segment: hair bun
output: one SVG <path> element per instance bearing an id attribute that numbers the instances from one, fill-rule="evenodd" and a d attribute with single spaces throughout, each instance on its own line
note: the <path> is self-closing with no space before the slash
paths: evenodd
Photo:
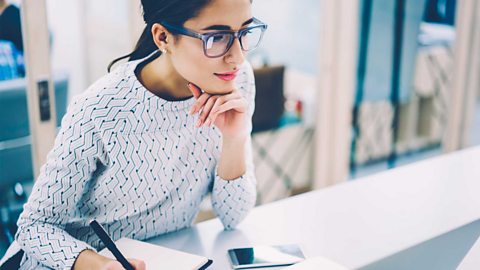
<path id="1" fill-rule="evenodd" d="M 136 44 L 133 52 L 129 54 L 116 59 L 111 62 L 108 68 L 108 70 L 117 62 L 127 57 L 131 61 L 141 59 L 148 56 L 158 49 L 152 37 L 151 28 L 154 23 L 166 21 L 180 25 L 182 25 L 188 20 L 197 16 L 197 14 L 212 0 L 141 0 L 142 10 L 142 16 L 146 25 L 139 39 Z"/>
<path id="2" fill-rule="evenodd" d="M 141 0 L 142 7 L 143 11 L 143 19 L 146 24 L 150 23 L 153 19 L 153 17 L 157 10 L 156 4 L 160 3 L 163 1 L 153 0 Z"/>

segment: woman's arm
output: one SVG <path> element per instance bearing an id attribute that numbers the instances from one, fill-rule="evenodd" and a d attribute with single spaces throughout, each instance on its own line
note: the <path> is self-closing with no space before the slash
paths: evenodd
<path id="1" fill-rule="evenodd" d="M 250 137 L 247 137 L 246 141 L 242 143 L 238 142 L 226 142 L 229 144 L 222 147 L 221 161 L 218 166 L 212 191 L 212 207 L 226 229 L 231 229 L 237 226 L 246 216 L 250 210 L 254 207 L 256 200 L 256 179 L 254 173 L 254 167 L 252 159 Z"/>
<path id="2" fill-rule="evenodd" d="M 232 180 L 236 179 L 245 174 L 246 170 L 246 146 L 248 137 L 246 135 L 245 138 L 233 139 L 223 138 L 222 143 L 222 152 L 220 158 L 219 164 L 217 170 L 218 176 L 224 179 L 228 180 Z"/>
<path id="3" fill-rule="evenodd" d="M 18 230 L 16 234 L 16 240 L 29 257 L 50 268 L 57 269 L 70 269 L 79 253 L 87 249 L 93 249 L 90 245 L 75 238 L 65 231 L 65 226 L 73 219 L 78 217 L 77 205 L 80 199 L 85 192 L 92 173 L 95 171 L 97 162 L 105 153 L 102 142 L 92 120 L 91 114 L 92 108 L 79 100 L 70 105 L 67 113 L 62 121 L 62 126 L 56 138 L 53 149 L 48 154 L 46 163 L 42 167 L 40 173 L 35 183 L 31 194 L 18 221 Z"/>
<path id="4" fill-rule="evenodd" d="M 220 159 L 216 169 L 212 193 L 212 205 L 214 210 L 226 229 L 234 228 L 246 216 L 250 209 L 254 207 L 256 199 L 256 181 L 252 156 L 251 144 L 252 118 L 254 110 L 255 87 L 252 67 L 246 61 L 244 68 L 240 74 L 240 89 L 233 91 L 229 94 L 221 96 L 211 96 L 202 92 L 194 86 L 189 85 L 197 100 L 196 104 L 192 107 L 191 114 L 202 110 L 197 126 L 205 125 L 210 126 L 214 123 L 222 133 L 222 149 Z"/>

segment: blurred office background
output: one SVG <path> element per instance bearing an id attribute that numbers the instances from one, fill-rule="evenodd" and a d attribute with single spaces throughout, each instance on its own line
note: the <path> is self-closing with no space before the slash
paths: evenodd
<path id="1" fill-rule="evenodd" d="M 360 0 L 254 0 L 253 5 L 254 15 L 270 25 L 262 46 L 247 57 L 255 68 L 257 91 L 253 138 L 254 155 L 258 185 L 258 204 L 263 204 L 312 190 L 326 187 L 459 149 L 480 144 L 480 82 L 478 74 L 480 63 L 480 32 L 473 27 L 480 24 L 480 2 L 471 0 Z M 51 76 L 54 87 L 58 126 L 71 97 L 82 92 L 97 79 L 104 75 L 110 60 L 130 52 L 143 28 L 139 1 L 127 0 L 46 0 L 46 19 L 48 30 Z M 30 191 L 35 177 L 35 165 L 32 158 L 32 141 L 29 126 L 26 90 L 28 83 L 24 77 L 0 81 L 0 171 L 1 209 L 0 256 L 4 252 L 16 230 L 15 222 Z M 203 205 L 198 221 L 213 218 L 207 200 Z M 23 1 L 9 1 L 21 9 Z"/>

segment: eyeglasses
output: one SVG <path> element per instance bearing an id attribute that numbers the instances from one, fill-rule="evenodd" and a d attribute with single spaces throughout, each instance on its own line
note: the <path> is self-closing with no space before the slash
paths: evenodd
<path id="1" fill-rule="evenodd" d="M 253 17 L 253 22 L 255 25 L 245 28 L 235 32 L 233 31 L 220 31 L 205 33 L 199 33 L 195 31 L 181 26 L 177 26 L 164 22 L 160 23 L 167 29 L 174 34 L 179 34 L 199 39 L 203 41 L 204 54 L 210 58 L 217 58 L 225 55 L 233 45 L 235 38 L 238 38 L 243 51 L 251 51 L 258 47 L 261 42 L 264 33 L 268 25 Z"/>

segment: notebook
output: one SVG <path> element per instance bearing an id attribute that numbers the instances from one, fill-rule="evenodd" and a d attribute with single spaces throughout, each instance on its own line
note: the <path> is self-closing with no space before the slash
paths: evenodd
<path id="1" fill-rule="evenodd" d="M 127 258 L 133 258 L 143 260 L 146 264 L 146 269 L 165 269 L 188 270 L 201 270 L 206 269 L 213 261 L 205 257 L 183 252 L 152 244 L 128 238 L 122 238 L 114 242 L 123 255 Z M 114 259 L 113 255 L 109 250 L 105 248 L 98 253 L 102 255 Z"/>

